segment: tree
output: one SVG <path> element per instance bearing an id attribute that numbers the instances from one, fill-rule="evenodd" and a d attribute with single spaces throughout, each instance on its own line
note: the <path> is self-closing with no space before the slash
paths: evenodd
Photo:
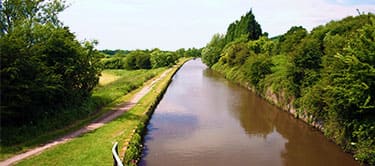
<path id="1" fill-rule="evenodd" d="M 221 56 L 220 55 L 225 43 L 224 44 L 224 39 L 223 35 L 217 34 L 215 34 L 212 38 L 210 42 L 203 48 L 202 53 L 202 60 L 208 67 L 212 67 L 216 62 L 218 62 Z"/>
<path id="2" fill-rule="evenodd" d="M 178 56 L 180 57 L 184 57 L 186 52 L 184 48 L 181 48 L 175 51 Z"/>
<path id="3" fill-rule="evenodd" d="M 277 48 L 278 48 L 277 53 L 290 53 L 294 51 L 298 45 L 302 40 L 304 38 L 308 35 L 307 30 L 301 26 L 294 26 L 290 28 L 284 35 L 280 36 Z"/>
<path id="4" fill-rule="evenodd" d="M 136 62 L 137 56 L 133 51 L 132 53 L 128 54 L 124 60 L 124 64 L 123 68 L 129 70 L 133 70 L 138 69 Z"/>
<path id="5" fill-rule="evenodd" d="M 136 57 L 136 64 L 137 68 L 142 69 L 149 69 L 151 68 L 150 55 L 151 54 L 145 53 L 141 54 Z"/>
<path id="6" fill-rule="evenodd" d="M 200 57 L 201 55 L 201 49 L 199 49 L 192 47 L 194 48 L 190 48 L 186 50 L 185 55 L 188 57 Z"/>
<path id="7" fill-rule="evenodd" d="M 304 39 L 295 52 L 295 55 L 293 56 L 294 72 L 294 83 L 302 88 L 306 87 L 311 86 L 319 79 L 319 71 L 321 68 L 322 56 L 324 55 L 323 50 L 321 47 L 321 43 L 316 39 L 308 37 Z"/>
<path id="8" fill-rule="evenodd" d="M 255 17 L 251 9 L 250 11 L 240 18 L 241 19 L 234 22 L 235 23 L 230 24 L 227 30 L 227 32 L 224 39 L 226 44 L 227 44 L 244 35 L 245 37 L 246 35 L 247 40 L 256 40 L 262 35 L 262 31 L 260 25 L 255 19 Z"/>
<path id="9" fill-rule="evenodd" d="M 0 72 L 1 77 L 0 81 L 1 97 L 1 125 L 24 124 L 31 120 L 35 120 L 59 108 L 77 104 L 89 96 L 91 91 L 97 83 L 100 70 L 98 61 L 94 47 L 97 42 L 86 42 L 82 44 L 75 39 L 75 35 L 69 31 L 68 27 L 62 27 L 57 17 L 57 13 L 63 10 L 65 5 L 59 1 L 23 1 L 9 0 L 4 2 L 1 12 L 1 35 L 0 42 L 1 68 Z"/>
<path id="10" fill-rule="evenodd" d="M 44 24 L 48 23 L 53 25 L 59 28 L 62 24 L 58 19 L 57 15 L 67 7 L 63 1 L 55 0 L 45 0 L 31 1 L 9 0 L 5 0 L 2 5 L 1 12 L 0 20 L 1 24 L 1 30 L 0 34 L 3 35 L 12 32 L 14 28 L 22 24 L 25 26 L 25 21 L 29 29 L 36 24 Z"/>
<path id="11" fill-rule="evenodd" d="M 275 47 L 275 42 L 274 42 L 266 37 L 264 35 L 257 40 L 250 41 L 247 43 L 249 50 L 253 51 L 254 53 L 259 54 L 272 55 L 272 52 Z"/>
<path id="12" fill-rule="evenodd" d="M 237 40 L 239 41 L 235 41 L 228 44 L 226 46 L 223 50 L 221 55 L 221 59 L 220 59 L 222 62 L 227 64 L 231 66 L 238 65 L 243 65 L 250 54 L 250 52 L 248 48 L 246 43 L 243 42 L 243 40 Z"/>
<path id="13" fill-rule="evenodd" d="M 163 52 L 157 49 L 158 50 L 155 50 L 151 53 L 150 60 L 152 67 L 153 68 L 157 68 L 162 67 L 171 66 L 175 64 L 176 64 L 177 59 L 177 55 L 175 53 L 171 52 Z"/>
<path id="14" fill-rule="evenodd" d="M 246 62 L 244 69 L 244 72 L 246 77 L 250 83 L 259 89 L 260 88 L 258 84 L 261 80 L 265 78 L 267 75 L 272 73 L 271 67 L 273 66 L 271 59 L 266 56 L 262 55 L 257 55 L 255 56 L 250 56 Z"/>

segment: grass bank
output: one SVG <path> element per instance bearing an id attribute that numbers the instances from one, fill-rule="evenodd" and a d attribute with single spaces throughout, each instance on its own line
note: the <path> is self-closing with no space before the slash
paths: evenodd
<path id="1" fill-rule="evenodd" d="M 81 105 L 63 109 L 64 110 L 56 110 L 54 114 L 46 115 L 46 117 L 37 122 L 20 127 L 1 127 L 1 149 L 0 160 L 4 160 L 16 154 L 20 153 L 61 136 L 69 132 L 76 130 L 101 115 L 111 110 L 112 107 L 126 100 L 126 97 L 121 97 L 139 87 L 142 86 L 144 82 L 163 72 L 167 68 L 158 68 L 160 69 L 127 71 L 125 70 L 107 70 L 103 71 L 103 75 L 100 80 L 100 84 L 93 90 L 93 94 L 88 100 L 82 101 Z"/>
<path id="2" fill-rule="evenodd" d="M 178 65 L 174 67 L 167 77 L 158 83 L 154 88 L 152 92 L 145 96 L 143 100 L 139 103 L 144 104 L 144 107 L 135 107 L 135 109 L 139 109 L 143 112 L 138 122 L 135 126 L 130 135 L 126 138 L 122 144 L 122 149 L 120 152 L 123 158 L 123 163 L 126 165 L 136 165 L 140 159 L 142 151 L 143 135 L 144 137 L 146 127 L 154 111 L 160 100 L 161 100 L 171 81 L 171 79 L 178 70 L 183 64 L 190 59 L 182 59 Z"/>
<path id="3" fill-rule="evenodd" d="M 59 145 L 45 151 L 39 155 L 30 158 L 20 162 L 18 165 L 112 165 L 113 161 L 111 152 L 111 148 L 114 142 L 119 142 L 119 147 L 125 147 L 126 142 L 130 142 L 138 147 L 143 142 L 134 143 L 134 139 L 137 134 L 132 134 L 134 129 L 138 126 L 142 125 L 144 126 L 150 115 L 144 113 L 154 109 L 163 93 L 162 92 L 166 89 L 173 74 L 188 59 L 184 59 L 179 62 L 179 64 L 173 67 L 166 77 L 155 84 L 151 91 L 144 97 L 140 100 L 138 104 L 130 110 L 111 122 L 100 128 L 91 132 L 87 133 L 64 144 Z M 140 149 L 136 148 L 134 152 L 130 152 L 131 147 L 130 145 L 125 156 L 130 155 L 132 159 L 137 159 L 139 156 Z M 125 96 L 122 101 L 128 101 L 134 93 L 133 91 L 132 93 Z M 120 154 L 124 152 L 125 149 L 120 148 Z"/>

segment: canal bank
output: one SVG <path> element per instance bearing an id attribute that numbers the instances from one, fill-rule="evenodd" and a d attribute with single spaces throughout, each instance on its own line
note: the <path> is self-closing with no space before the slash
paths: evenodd
<path id="1" fill-rule="evenodd" d="M 147 127 L 148 132 L 145 137 L 144 149 L 140 165 L 271 165 L 359 165 L 349 154 L 342 152 L 339 147 L 324 137 L 321 133 L 287 113 L 268 103 L 254 93 L 225 79 L 219 74 L 209 69 L 198 59 L 187 63 L 178 71 L 163 98 L 158 105 Z"/>
<path id="2" fill-rule="evenodd" d="M 143 136 L 145 132 L 145 126 L 147 125 L 152 114 L 159 102 L 162 98 L 170 83 L 173 77 L 176 73 L 185 63 L 192 58 L 184 58 L 179 61 L 174 67 L 172 67 L 166 76 L 154 86 L 152 90 L 143 98 L 141 100 L 138 105 L 134 109 L 144 110 L 138 119 L 140 120 L 135 126 L 130 135 L 121 141 L 121 145 L 120 155 L 123 159 L 123 163 L 126 165 L 136 165 L 141 157 Z"/>

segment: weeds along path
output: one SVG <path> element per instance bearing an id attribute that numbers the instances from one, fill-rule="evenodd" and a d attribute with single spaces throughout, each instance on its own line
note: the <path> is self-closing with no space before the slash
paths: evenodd
<path id="1" fill-rule="evenodd" d="M 125 112 L 129 110 L 137 104 L 140 99 L 148 93 L 157 82 L 165 77 L 171 70 L 172 69 L 167 69 L 167 70 L 163 72 L 160 76 L 155 79 L 149 84 L 145 85 L 139 92 L 135 94 L 129 102 L 125 102 L 125 103 L 118 106 L 115 110 L 103 115 L 89 124 L 78 130 L 68 134 L 62 137 L 52 141 L 51 142 L 39 147 L 34 148 L 28 151 L 14 156 L 8 159 L 1 162 L 0 161 L 0 166 L 4 166 L 13 164 L 18 161 L 22 160 L 29 157 L 40 153 L 47 149 L 57 145 L 62 144 L 75 138 L 76 137 L 81 135 L 87 132 L 97 129 L 101 127 L 105 124 L 111 121 Z"/>

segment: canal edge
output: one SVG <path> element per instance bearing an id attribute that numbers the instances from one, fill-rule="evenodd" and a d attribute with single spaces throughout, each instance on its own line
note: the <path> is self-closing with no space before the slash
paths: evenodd
<path id="1" fill-rule="evenodd" d="M 121 161 L 126 165 L 137 165 L 141 157 L 143 148 L 143 140 L 145 135 L 146 127 L 156 107 L 159 103 L 163 97 L 171 82 L 174 76 L 184 64 L 193 58 L 184 58 L 174 66 L 165 78 L 156 83 L 149 93 L 144 96 L 153 95 L 151 103 L 147 103 L 147 109 L 143 112 L 141 117 L 137 125 L 133 129 L 128 139 L 124 140 L 123 146 L 120 151 L 120 156 L 123 160 Z"/>

